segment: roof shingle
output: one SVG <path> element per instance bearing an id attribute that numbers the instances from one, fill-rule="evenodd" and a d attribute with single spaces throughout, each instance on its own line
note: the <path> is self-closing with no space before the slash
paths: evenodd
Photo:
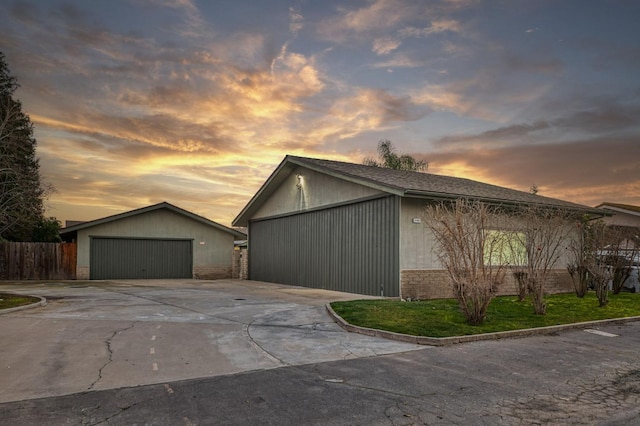
<path id="1" fill-rule="evenodd" d="M 521 191 L 462 178 L 439 175 L 428 173 L 396 170 L 372 166 L 328 160 L 317 159 L 302 157 L 288 156 L 287 158 L 298 164 L 333 172 L 343 176 L 349 176 L 355 179 L 381 185 L 390 189 L 403 192 L 405 196 L 420 195 L 447 198 L 458 198 L 462 197 L 497 202 L 530 204 L 553 207 L 593 211 L 598 211 L 591 207 Z"/>

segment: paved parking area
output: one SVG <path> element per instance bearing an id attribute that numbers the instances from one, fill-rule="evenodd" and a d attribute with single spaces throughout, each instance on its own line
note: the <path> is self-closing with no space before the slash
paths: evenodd
<path id="1" fill-rule="evenodd" d="M 186 379 L 219 376 L 248 371 L 405 352 L 425 347 L 345 332 L 330 320 L 323 307 L 328 301 L 362 298 L 366 296 L 251 281 L 225 280 L 208 281 L 198 280 L 119 281 L 65 282 L 0 284 L 0 291 L 17 292 L 47 297 L 47 306 L 0 315 L 0 366 L 1 370 L 0 403 L 80 392 L 168 382 Z"/>

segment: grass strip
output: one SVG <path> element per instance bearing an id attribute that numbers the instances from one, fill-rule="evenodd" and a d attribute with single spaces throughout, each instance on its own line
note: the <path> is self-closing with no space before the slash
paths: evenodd
<path id="1" fill-rule="evenodd" d="M 20 295 L 5 293 L 0 293 L 0 309 L 7 309 L 21 306 L 39 302 L 41 300 L 36 297 Z"/>
<path id="2" fill-rule="evenodd" d="M 595 293 L 590 292 L 583 298 L 577 298 L 574 293 L 549 295 L 545 298 L 547 306 L 547 315 L 534 315 L 532 303 L 527 299 L 521 303 L 515 296 L 497 296 L 490 304 L 484 324 L 473 326 L 466 323 L 457 303 L 454 299 L 445 299 L 405 302 L 397 300 L 360 300 L 331 303 L 332 309 L 346 321 L 354 325 L 416 336 L 437 337 L 449 337 L 532 328 L 599 320 L 640 316 L 640 295 L 628 293 L 610 294 L 609 303 L 606 307 L 600 308 Z"/>

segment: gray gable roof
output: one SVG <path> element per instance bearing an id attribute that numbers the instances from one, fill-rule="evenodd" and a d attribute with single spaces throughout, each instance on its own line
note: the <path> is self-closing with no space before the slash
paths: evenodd
<path id="1" fill-rule="evenodd" d="M 237 238 L 243 239 L 247 236 L 243 233 L 215 222 L 166 202 L 162 202 L 157 204 L 122 213 L 91 221 L 79 223 L 79 224 L 61 229 L 59 234 L 62 236 L 75 233 L 80 230 L 126 218 L 142 214 L 161 209 L 166 209 L 181 215 L 185 216 L 201 223 L 215 228 L 233 235 Z"/>
<path id="2" fill-rule="evenodd" d="M 403 171 L 351 163 L 294 156 L 287 156 L 235 219 L 234 224 L 244 224 L 264 201 L 297 165 L 344 180 L 359 184 L 403 197 L 445 200 L 464 198 L 499 204 L 522 204 L 569 209 L 601 216 L 607 214 L 601 210 L 582 205 L 467 179 L 419 172 Z"/>

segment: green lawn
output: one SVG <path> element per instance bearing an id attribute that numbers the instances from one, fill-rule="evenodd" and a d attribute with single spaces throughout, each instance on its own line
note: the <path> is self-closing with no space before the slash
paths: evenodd
<path id="1" fill-rule="evenodd" d="M 38 302 L 40 299 L 35 297 L 19 295 L 3 293 L 0 293 L 0 309 L 7 309 Z"/>
<path id="2" fill-rule="evenodd" d="M 348 322 L 354 325 L 417 336 L 438 337 L 447 337 L 513 330 L 607 319 L 640 316 L 640 294 L 622 293 L 618 295 L 610 295 L 609 305 L 600 309 L 594 292 L 590 292 L 582 300 L 573 294 L 560 294 L 546 296 L 547 314 L 543 316 L 533 314 L 533 306 L 528 299 L 519 303 L 516 296 L 504 296 L 495 298 L 489 306 L 486 319 L 482 325 L 474 326 L 466 324 L 455 299 L 447 299 L 407 302 L 395 300 L 360 300 L 345 302 L 330 303 L 335 312 Z"/>

